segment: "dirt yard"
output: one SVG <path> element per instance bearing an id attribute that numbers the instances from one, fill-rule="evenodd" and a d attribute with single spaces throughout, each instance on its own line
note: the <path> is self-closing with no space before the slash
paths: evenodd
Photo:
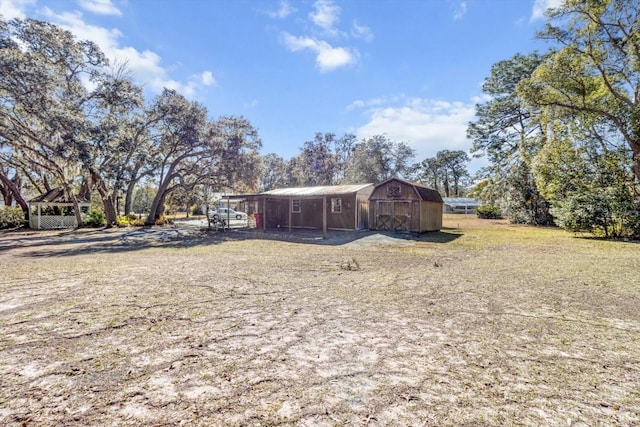
<path id="1" fill-rule="evenodd" d="M 332 233 L 326 241 L 311 233 L 229 231 L 224 233 L 202 233 L 196 227 L 144 230 L 130 229 L 0 233 L 0 424 L 12 426 L 129 426 L 298 425 L 303 426 L 480 425 L 640 425 L 640 244 L 584 239 L 553 229 L 511 226 L 501 221 L 481 221 L 469 216 L 447 216 L 444 231 L 420 236 L 367 233 Z"/>

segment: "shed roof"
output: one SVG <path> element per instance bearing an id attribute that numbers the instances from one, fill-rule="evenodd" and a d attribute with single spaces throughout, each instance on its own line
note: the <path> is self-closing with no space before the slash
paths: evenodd
<path id="1" fill-rule="evenodd" d="M 423 201 L 429 201 L 442 203 L 443 201 L 438 191 L 434 189 L 428 187 L 420 183 L 413 182 L 404 180 L 399 178 L 391 178 L 375 186 L 377 188 L 386 184 L 393 181 L 397 181 L 406 185 L 413 187 L 417 193 Z"/>
<path id="2" fill-rule="evenodd" d="M 57 188 L 49 191 L 36 197 L 29 201 L 31 203 L 72 203 L 69 197 L 66 196 L 65 191 L 61 188 Z M 77 197 L 78 203 L 85 204 L 91 203 L 89 201 L 81 197 Z"/>
<path id="3" fill-rule="evenodd" d="M 365 184 L 346 185 L 330 186 L 299 187 L 275 189 L 260 193 L 260 195 L 277 196 L 289 197 L 290 196 L 313 196 L 338 195 L 356 193 L 368 187 L 373 188 L 373 184 L 369 183 Z"/>

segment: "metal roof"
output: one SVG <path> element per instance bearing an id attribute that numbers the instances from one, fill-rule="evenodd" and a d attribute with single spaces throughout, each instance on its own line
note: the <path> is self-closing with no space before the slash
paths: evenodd
<path id="1" fill-rule="evenodd" d="M 476 199 L 472 198 L 450 198 L 444 197 L 443 199 L 444 203 L 453 207 L 456 206 L 469 206 L 478 207 L 482 205 L 482 203 Z"/>
<path id="2" fill-rule="evenodd" d="M 366 184 L 347 185 L 327 186 L 303 187 L 286 188 L 270 190 L 259 194 L 261 195 L 276 196 L 314 196 L 335 195 L 355 193 L 360 191 L 369 187 L 373 188 L 373 184 Z"/>

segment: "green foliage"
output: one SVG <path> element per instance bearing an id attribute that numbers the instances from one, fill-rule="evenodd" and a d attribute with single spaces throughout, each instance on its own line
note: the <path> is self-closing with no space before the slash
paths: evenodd
<path id="1" fill-rule="evenodd" d="M 5 207 L 0 210 L 0 229 L 17 228 L 22 227 L 26 225 L 26 221 L 22 209 L 17 207 L 16 208 L 10 207 Z"/>
<path id="2" fill-rule="evenodd" d="M 495 206 L 486 204 L 480 206 L 476 209 L 476 213 L 479 218 L 486 219 L 498 219 L 502 218 L 500 209 Z"/>
<path id="3" fill-rule="evenodd" d="M 338 152 L 339 163 L 342 167 L 343 178 L 339 181 L 346 183 L 376 183 L 384 181 L 393 177 L 406 175 L 410 168 L 411 162 L 415 155 L 415 151 L 405 142 L 396 142 L 390 139 L 385 135 L 377 135 L 358 141 L 346 135 L 340 141 Z"/>
<path id="4" fill-rule="evenodd" d="M 582 122 L 610 127 L 607 131 L 616 135 L 608 141 L 619 147 L 626 146 L 633 154 L 627 170 L 635 174 L 636 180 L 640 181 L 640 100 L 640 70 L 638 66 L 638 53 L 640 49 L 640 17 L 637 0 L 613 0 L 587 1 L 572 0 L 563 2 L 556 8 L 550 11 L 550 21 L 540 36 L 563 48 L 554 51 L 540 67 L 519 83 L 518 92 L 528 103 L 547 110 L 549 115 L 579 115 Z"/>
<path id="5" fill-rule="evenodd" d="M 106 216 L 103 211 L 98 209 L 92 208 L 89 212 L 86 218 L 83 222 L 85 226 L 98 228 L 106 225 Z"/>
<path id="6" fill-rule="evenodd" d="M 470 160 L 466 152 L 459 150 L 442 150 L 437 152 L 435 158 L 427 158 L 421 162 L 413 165 L 411 169 L 412 178 L 434 188 L 446 197 L 458 197 L 463 194 L 462 181 L 464 177 L 469 177 L 467 166 Z"/>
<path id="7" fill-rule="evenodd" d="M 134 192 L 132 205 L 131 207 L 134 212 L 139 213 L 149 213 L 156 192 L 151 186 L 145 185 L 137 188 Z"/>
<path id="8" fill-rule="evenodd" d="M 261 157 L 261 169 L 259 181 L 259 191 L 266 191 L 289 186 L 290 177 L 287 170 L 288 166 L 288 162 L 276 153 L 270 153 Z"/>
<path id="9" fill-rule="evenodd" d="M 552 205 L 551 210 L 556 219 L 557 225 L 569 231 L 578 232 L 589 232 L 606 237 L 635 237 L 640 235 L 638 228 L 638 201 L 634 197 L 633 178 L 627 172 L 630 161 L 625 150 L 613 150 L 606 148 L 590 133 L 593 128 L 586 133 L 579 133 L 580 129 L 574 127 L 569 131 L 556 123 L 556 138 L 548 142 L 538 155 L 534 163 L 535 175 L 541 189 Z M 583 136 L 579 142 L 570 138 L 578 135 Z"/>
<path id="10" fill-rule="evenodd" d="M 118 219 L 118 224 L 120 225 L 137 226 L 144 226 L 144 222 L 138 215 L 131 213 L 125 216 L 119 216 Z"/>
<path id="11" fill-rule="evenodd" d="M 593 192 L 573 194 L 566 199 L 557 201 L 551 209 L 556 217 L 558 225 L 564 229 L 575 232 L 588 232 L 608 238 L 616 238 L 627 237 L 636 238 L 640 237 L 640 209 L 630 198 L 615 191 L 606 191 L 602 193 Z"/>
<path id="12" fill-rule="evenodd" d="M 483 198 L 500 207 L 503 213 L 514 223 L 536 224 L 548 224 L 552 222 L 548 203 L 538 189 L 531 167 L 532 160 L 545 141 L 545 130 L 540 121 L 539 109 L 525 102 L 517 92 L 518 82 L 530 76 L 545 59 L 545 56 L 534 53 L 525 56 L 518 54 L 507 60 L 501 61 L 492 66 L 490 75 L 483 84 L 483 92 L 489 96 L 491 100 L 476 106 L 476 120 L 469 125 L 467 134 L 474 141 L 472 151 L 476 155 L 486 155 L 491 165 L 481 171 L 480 176 L 488 180 L 482 189 Z"/>

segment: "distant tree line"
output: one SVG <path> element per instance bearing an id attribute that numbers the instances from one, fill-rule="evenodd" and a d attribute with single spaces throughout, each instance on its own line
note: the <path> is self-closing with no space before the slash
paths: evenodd
<path id="1" fill-rule="evenodd" d="M 640 237 L 640 36 L 639 9 L 635 0 L 565 0 L 559 8 L 548 10 L 549 22 L 539 37 L 553 42 L 553 47 L 546 53 L 519 54 L 494 64 L 482 90 L 490 99 L 476 107 L 476 119 L 469 125 L 468 135 L 473 141 L 472 154 L 486 156 L 491 164 L 479 173 L 483 181 L 474 190 L 482 199 L 498 206 L 514 222 L 532 224 L 556 224 L 570 231 L 588 231 L 608 237 Z"/>
<path id="2" fill-rule="evenodd" d="M 287 160 L 274 153 L 262 157 L 262 171 L 259 188 L 261 192 L 276 188 L 364 183 L 379 183 L 396 176 L 422 183 L 438 190 L 445 196 L 460 196 L 469 188 L 470 176 L 467 167 L 470 160 L 468 155 L 463 151 L 441 150 L 433 157 L 414 164 L 415 152 L 406 142 L 396 142 L 383 135 L 375 135 L 371 137 L 358 139 L 355 135 L 348 133 L 338 138 L 335 134 L 317 132 L 314 139 L 304 143 L 298 155 Z"/>

